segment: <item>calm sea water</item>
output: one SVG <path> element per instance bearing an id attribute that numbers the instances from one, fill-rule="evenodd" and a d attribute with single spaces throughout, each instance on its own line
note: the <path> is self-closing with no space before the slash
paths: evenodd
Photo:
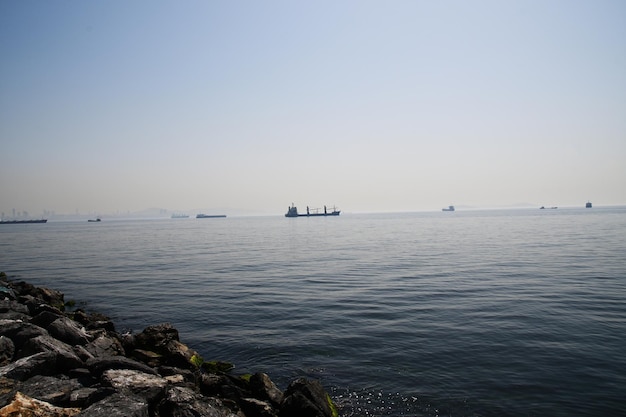
<path id="1" fill-rule="evenodd" d="M 626 416 L 626 208 L 598 208 L 588 209 L 468 211 L 400 214 L 346 214 L 330 218 L 249 217 L 217 219 L 106 220 L 101 223 L 73 222 L 0 226 L 0 270 L 24 280 L 63 291 L 66 295 L 114 318 L 118 330 L 140 331 L 147 325 L 168 321 L 179 329 L 181 340 L 200 352 L 205 359 L 233 361 L 238 373 L 266 371 L 282 389 L 298 375 L 321 380 L 346 416 Z"/>

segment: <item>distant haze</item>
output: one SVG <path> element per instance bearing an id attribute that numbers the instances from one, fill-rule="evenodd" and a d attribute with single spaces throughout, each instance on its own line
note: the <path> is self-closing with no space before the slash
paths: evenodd
<path id="1" fill-rule="evenodd" d="M 128 2 L 0 1 L 0 211 L 9 217 L 14 210 L 39 216 L 43 213 L 108 213 L 137 211 L 152 207 L 174 210 L 210 209 L 282 214 L 292 202 L 301 207 L 336 206 L 350 212 L 438 210 L 450 204 L 483 207 L 520 205 L 570 206 L 626 204 L 626 1 L 328 1 L 306 2 L 207 1 L 159 2 L 141 0 Z"/>

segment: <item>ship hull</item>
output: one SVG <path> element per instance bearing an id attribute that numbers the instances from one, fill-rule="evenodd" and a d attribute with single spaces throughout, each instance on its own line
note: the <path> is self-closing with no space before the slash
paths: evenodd
<path id="1" fill-rule="evenodd" d="M 285 214 L 285 217 L 317 217 L 334 216 L 338 216 L 340 213 L 340 211 L 333 211 L 335 212 L 327 213 L 321 213 L 301 214 Z"/>
<path id="2" fill-rule="evenodd" d="M 42 219 L 38 220 L 14 220 L 0 221 L 0 224 L 22 224 L 41 223 L 46 223 L 48 219 Z"/>

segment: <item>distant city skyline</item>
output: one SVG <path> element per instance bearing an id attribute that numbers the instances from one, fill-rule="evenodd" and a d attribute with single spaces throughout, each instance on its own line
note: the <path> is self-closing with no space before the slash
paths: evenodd
<path id="1" fill-rule="evenodd" d="M 626 205 L 626 3 L 615 1 L 424 1 L 262 2 L 138 2 L 0 2 L 0 162 L 0 213 L 25 212 L 34 217 L 47 213 L 128 213 L 157 207 L 168 210 L 220 209 L 249 214 L 282 214 L 291 203 L 304 207 L 338 206 L 345 212 L 401 212 L 438 210 L 451 204 L 479 208 L 530 206 L 582 207 L 588 199 L 596 206 Z"/>

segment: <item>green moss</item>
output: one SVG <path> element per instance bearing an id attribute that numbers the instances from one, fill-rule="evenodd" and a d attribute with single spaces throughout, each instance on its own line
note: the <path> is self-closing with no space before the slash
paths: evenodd
<path id="1" fill-rule="evenodd" d="M 338 417 L 338 411 L 336 407 L 329 394 L 327 392 L 326 394 L 326 399 L 331 410 L 331 413 L 332 417 Z"/>
<path id="2" fill-rule="evenodd" d="M 233 364 L 228 362 L 212 361 L 208 361 L 203 363 L 202 364 L 202 369 L 210 373 L 228 372 L 234 368 Z"/>
<path id="3" fill-rule="evenodd" d="M 204 359 L 199 355 L 198 354 L 194 354 L 190 359 L 190 363 L 196 367 L 197 368 L 198 368 L 202 367 L 204 363 Z"/>
<path id="4" fill-rule="evenodd" d="M 244 374 L 240 376 L 241 379 L 248 383 L 249 383 L 251 378 L 252 374 Z"/>

